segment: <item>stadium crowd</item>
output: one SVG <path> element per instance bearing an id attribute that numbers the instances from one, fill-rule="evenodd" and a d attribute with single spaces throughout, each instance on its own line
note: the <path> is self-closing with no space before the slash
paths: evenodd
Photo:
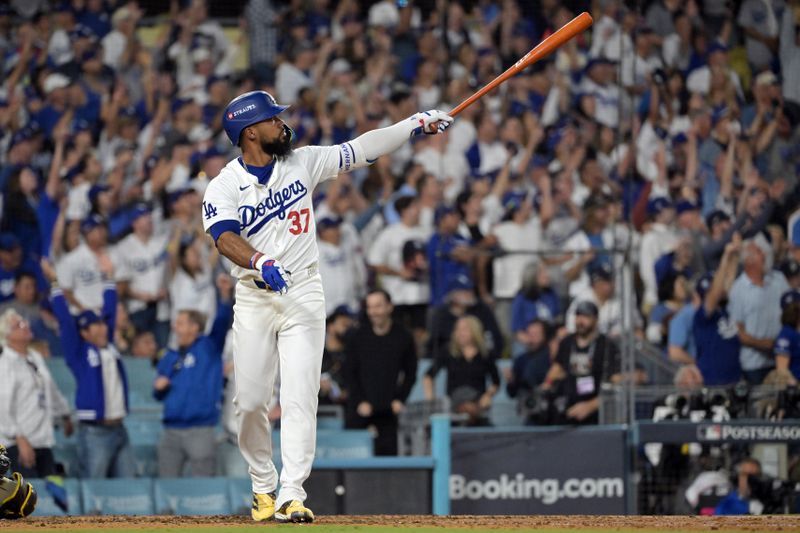
<path id="1" fill-rule="evenodd" d="M 444 369 L 453 406 L 472 424 L 482 424 L 501 382 L 495 360 L 515 358 L 503 379 L 511 395 L 568 380 L 571 422 L 595 421 L 600 382 L 623 379 L 616 344 L 631 332 L 681 365 L 696 365 L 706 385 L 800 380 L 800 35 L 800 3 L 795 0 L 652 0 L 632 5 L 618 0 L 518 2 L 251 0 L 243 6 L 239 27 L 225 29 L 203 0 L 170 1 L 168 19 L 145 2 L 102 0 L 14 0 L 0 5 L 0 188 L 2 195 L 0 233 L 0 374 L 39 388 L 48 378 L 32 380 L 46 357 L 66 357 L 78 380 L 77 413 L 83 437 L 120 453 L 86 460 L 87 472 L 126 472 L 124 420 L 128 394 L 123 357 L 149 358 L 159 368 L 154 394 L 165 402 L 166 452 L 195 461 L 191 429 L 214 428 L 220 417 L 219 397 L 212 394 L 230 372 L 229 357 L 221 364 L 231 285 L 226 266 L 202 230 L 202 195 L 207 184 L 237 152 L 222 132 L 222 113 L 230 98 L 262 88 L 290 107 L 281 117 L 295 130 L 295 146 L 339 143 L 429 108 L 451 109 L 579 12 L 590 10 L 595 26 L 464 111 L 444 136 L 421 136 L 369 168 L 342 175 L 314 193 L 322 279 L 329 316 L 320 403 L 345 404 L 349 426 L 394 424 L 413 385 L 418 357 L 434 359 L 428 378 Z M 30 464 L 32 451 L 53 446 L 51 430 L 25 436 L 15 421 L 26 413 L 0 388 L 0 441 Z M 64 399 L 48 388 L 40 404 L 65 415 Z M 85 349 L 106 363 L 86 369 L 74 363 Z M 174 377 L 190 366 L 202 370 L 205 381 Z M 209 403 L 187 412 L 191 397 L 209 398 Z M 14 353 L 32 363 L 17 365 Z"/>

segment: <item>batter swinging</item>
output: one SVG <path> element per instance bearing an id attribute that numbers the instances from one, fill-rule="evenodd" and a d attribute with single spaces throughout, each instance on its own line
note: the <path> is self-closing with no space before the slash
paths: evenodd
<path id="1" fill-rule="evenodd" d="M 277 116 L 289 106 L 278 105 L 270 94 L 258 90 L 241 95 L 228 103 L 222 123 L 232 143 L 241 147 L 242 156 L 229 162 L 207 188 L 201 208 L 205 230 L 213 237 L 220 252 L 234 263 L 231 274 L 238 279 L 233 323 L 236 394 L 234 401 L 237 415 L 239 449 L 249 465 L 253 494 L 252 516 L 255 521 L 312 522 L 315 515 L 303 504 L 307 496 L 302 485 L 309 475 L 315 453 L 317 404 L 325 330 L 325 306 L 321 280 L 317 268 L 318 252 L 311 194 L 317 185 L 344 172 L 369 165 L 379 157 L 397 149 L 413 135 L 443 132 L 454 120 L 445 113 L 437 110 L 420 113 L 386 128 L 371 131 L 338 146 L 291 148 L 293 131 Z M 271 434 L 267 414 L 278 367 L 281 374 L 281 448 L 283 468 L 280 477 L 280 491 L 277 495 L 278 475 L 272 460 Z"/>

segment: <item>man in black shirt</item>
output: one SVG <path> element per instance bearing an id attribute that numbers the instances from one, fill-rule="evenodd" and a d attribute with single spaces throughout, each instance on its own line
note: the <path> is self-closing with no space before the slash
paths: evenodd
<path id="1" fill-rule="evenodd" d="M 376 430 L 375 445 L 375 455 L 397 455 L 397 439 L 398 415 L 404 408 L 404 404 L 416 380 L 417 362 L 416 347 L 411 333 L 392 319 L 393 306 L 389 294 L 382 290 L 374 290 L 368 294 L 366 300 L 367 324 L 363 324 L 348 338 L 345 348 L 345 376 L 348 393 L 346 426 L 350 429 L 363 429 L 371 426 Z"/>
<path id="2" fill-rule="evenodd" d="M 567 403 L 566 417 L 578 424 L 598 424 L 599 391 L 603 382 L 618 382 L 620 378 L 619 350 L 612 340 L 597 331 L 598 309 L 594 303 L 586 301 L 581 303 L 576 307 L 575 333 L 564 338 L 559 345 L 558 351 L 545 379 L 543 387 L 550 388 L 554 382 L 564 380 Z"/>

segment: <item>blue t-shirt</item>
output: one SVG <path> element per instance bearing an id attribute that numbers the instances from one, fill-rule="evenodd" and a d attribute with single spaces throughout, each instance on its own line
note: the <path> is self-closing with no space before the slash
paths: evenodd
<path id="1" fill-rule="evenodd" d="M 449 287 L 451 281 L 462 275 L 471 279 L 471 275 L 469 265 L 455 260 L 450 256 L 453 249 L 459 246 L 466 246 L 470 244 L 469 240 L 459 235 L 444 236 L 437 233 L 430 240 L 427 247 L 427 255 L 429 266 L 431 289 L 431 297 L 432 305 L 437 306 L 442 304 Z"/>
<path id="2" fill-rule="evenodd" d="M 693 327 L 694 316 L 696 311 L 692 304 L 687 304 L 675 314 L 669 324 L 668 339 L 668 346 L 678 346 L 682 348 L 693 357 L 697 358 L 697 353 L 694 336 L 692 331 Z"/>
<path id="3" fill-rule="evenodd" d="M 538 319 L 550 323 L 552 323 L 559 313 L 559 304 L 558 297 L 554 291 L 549 289 L 542 292 L 536 300 L 532 300 L 528 298 L 522 293 L 517 294 L 512 303 L 512 311 L 511 315 L 512 331 L 516 333 L 523 330 L 533 321 Z"/>
<path id="4" fill-rule="evenodd" d="M 739 358 L 740 344 L 737 325 L 728 315 L 727 310 L 715 310 L 709 317 L 703 305 L 694 314 L 693 330 L 697 353 L 696 360 L 697 365 L 704 379 L 705 385 L 712 386 L 732 384 L 738 382 L 741 377 L 741 367 Z"/>
<path id="5" fill-rule="evenodd" d="M 788 355 L 790 359 L 789 369 L 795 378 L 800 379 L 800 333 L 794 328 L 784 325 L 775 341 L 773 351 L 774 355 Z"/>

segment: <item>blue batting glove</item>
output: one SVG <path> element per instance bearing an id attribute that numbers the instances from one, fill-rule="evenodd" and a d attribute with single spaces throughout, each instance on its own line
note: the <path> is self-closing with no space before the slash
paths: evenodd
<path id="1" fill-rule="evenodd" d="M 275 260 L 265 260 L 262 264 L 260 269 L 263 280 L 270 288 L 270 289 L 283 295 L 287 293 L 289 288 L 292 284 L 291 273 L 285 270 L 281 264 Z"/>

